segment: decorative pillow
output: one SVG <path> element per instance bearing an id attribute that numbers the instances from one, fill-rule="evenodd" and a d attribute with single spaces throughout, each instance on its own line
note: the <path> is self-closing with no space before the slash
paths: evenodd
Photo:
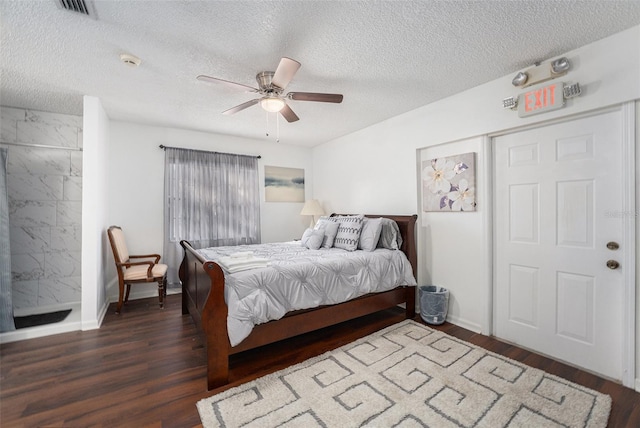
<path id="1" fill-rule="evenodd" d="M 361 232 L 358 245 L 358 249 L 361 249 L 367 251 L 371 251 L 375 250 L 381 234 L 382 228 L 382 218 L 370 219 L 365 217 L 363 222 L 363 226 Z"/>
<path id="2" fill-rule="evenodd" d="M 321 230 L 316 230 L 309 228 L 307 228 L 304 233 L 301 239 L 302 245 L 310 249 L 316 250 L 321 247 L 324 236 L 324 232 Z"/>
<path id="3" fill-rule="evenodd" d="M 339 223 L 338 231 L 334 243 L 334 247 L 344 249 L 348 251 L 353 251 L 357 249 L 359 239 L 363 224 L 364 215 L 357 215 L 355 216 L 337 216 L 332 218 L 335 222 Z"/>
<path id="4" fill-rule="evenodd" d="M 338 231 L 339 223 L 333 221 L 326 218 L 320 218 L 314 227 L 314 230 L 321 230 L 324 234 L 324 238 L 321 247 L 324 248 L 330 248 L 334 245 L 334 241 Z"/>
<path id="5" fill-rule="evenodd" d="M 381 248 L 394 249 L 396 250 L 400 248 L 402 244 L 402 238 L 400 234 L 399 228 L 396 222 L 390 219 L 385 218 L 381 218 L 382 222 L 382 228 L 379 240 L 376 247 Z"/>

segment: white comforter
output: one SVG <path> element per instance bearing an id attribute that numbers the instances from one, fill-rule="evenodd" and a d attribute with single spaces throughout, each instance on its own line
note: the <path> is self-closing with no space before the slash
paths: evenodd
<path id="1" fill-rule="evenodd" d="M 252 252 L 254 257 L 269 259 L 269 266 L 233 273 L 225 272 L 225 298 L 229 309 L 227 323 L 230 342 L 234 347 L 248 336 L 255 325 L 281 318 L 290 311 L 343 302 L 371 292 L 387 291 L 401 285 L 416 285 L 411 266 L 404 253 L 398 250 L 379 249 L 369 252 L 360 250 L 351 252 L 335 248 L 315 250 L 306 249 L 298 240 L 291 242 L 209 248 L 197 250 L 205 259 L 215 261 L 239 253 Z"/>

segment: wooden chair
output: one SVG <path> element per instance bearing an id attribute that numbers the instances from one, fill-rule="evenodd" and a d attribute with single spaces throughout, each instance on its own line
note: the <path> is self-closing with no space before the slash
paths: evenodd
<path id="1" fill-rule="evenodd" d="M 135 283 L 146 283 L 157 282 L 160 308 L 164 308 L 164 298 L 166 294 L 167 278 L 166 280 L 167 265 L 158 263 L 161 257 L 159 254 L 139 255 L 130 255 L 128 251 L 122 229 L 118 226 L 110 226 L 107 231 L 113 253 L 119 280 L 119 298 L 116 313 L 119 314 L 124 303 L 128 301 L 131 285 Z M 139 260 L 141 259 L 156 259 L 154 260 Z M 126 284 L 126 295 L 124 288 Z M 141 261 L 132 261 L 133 259 Z"/>

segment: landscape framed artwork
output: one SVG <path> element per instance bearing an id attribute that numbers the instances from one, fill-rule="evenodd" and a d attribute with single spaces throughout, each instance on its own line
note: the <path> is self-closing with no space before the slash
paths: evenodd
<path id="1" fill-rule="evenodd" d="M 305 202 L 305 197 L 304 169 L 292 168 L 273 166 L 265 166 L 265 202 Z"/>
<path id="2" fill-rule="evenodd" d="M 475 188 L 476 184 L 476 173 L 475 169 L 476 153 L 471 152 L 463 154 L 426 160 L 422 162 L 422 208 L 424 212 L 467 212 L 476 210 Z"/>

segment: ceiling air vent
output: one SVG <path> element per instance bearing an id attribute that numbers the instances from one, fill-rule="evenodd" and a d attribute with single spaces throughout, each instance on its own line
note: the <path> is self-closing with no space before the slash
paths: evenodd
<path id="1" fill-rule="evenodd" d="M 77 13 L 96 19 L 96 15 L 94 6 L 91 0 L 54 0 L 58 7 L 58 8 Z"/>

